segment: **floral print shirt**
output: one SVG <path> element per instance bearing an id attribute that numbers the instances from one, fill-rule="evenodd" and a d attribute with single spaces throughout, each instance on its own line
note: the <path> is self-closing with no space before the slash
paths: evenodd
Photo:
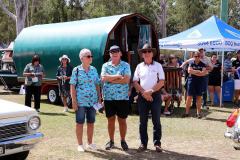
<path id="1" fill-rule="evenodd" d="M 99 76 L 95 67 L 91 66 L 89 66 L 89 70 L 87 73 L 83 66 L 81 65 L 74 68 L 72 74 L 70 81 L 70 84 L 76 85 L 76 96 L 77 102 L 79 107 L 90 107 L 94 105 L 98 102 L 98 98 L 97 91 L 95 85 L 95 84 L 99 84 Z"/>
<path id="2" fill-rule="evenodd" d="M 121 84 L 114 83 L 108 82 L 104 82 L 102 87 L 103 87 L 104 92 L 102 93 L 103 95 L 103 99 L 106 100 L 129 100 L 128 91 L 129 93 L 129 83 Z M 110 62 L 105 63 L 102 67 L 101 75 L 105 75 L 107 73 L 110 75 L 114 75 L 118 74 L 123 75 L 121 76 L 127 75 L 131 76 L 131 73 L 129 64 L 125 62 L 121 61 L 120 62 L 116 68 L 114 65 L 111 60 Z"/>

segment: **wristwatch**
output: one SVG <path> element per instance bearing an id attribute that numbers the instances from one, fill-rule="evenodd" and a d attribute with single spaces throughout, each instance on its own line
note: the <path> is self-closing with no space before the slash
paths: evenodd
<path id="1" fill-rule="evenodd" d="M 152 90 L 151 88 L 152 94 L 154 92 L 153 88 Z"/>

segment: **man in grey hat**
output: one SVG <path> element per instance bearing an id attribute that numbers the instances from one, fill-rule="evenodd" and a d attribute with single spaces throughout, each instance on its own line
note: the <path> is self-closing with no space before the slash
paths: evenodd
<path id="1" fill-rule="evenodd" d="M 103 96 L 106 116 L 108 120 L 108 129 L 109 137 L 110 141 L 105 145 L 105 150 L 110 150 L 114 145 L 114 138 L 115 126 L 116 114 L 119 124 L 120 136 L 121 140 L 121 144 L 122 150 L 128 150 L 128 146 L 125 140 L 125 138 L 127 131 L 127 127 L 126 120 L 128 116 L 129 106 L 128 104 L 129 98 L 128 94 L 129 90 L 129 85 L 131 73 L 129 64 L 125 62 L 121 61 L 121 58 L 122 54 L 119 47 L 115 45 L 111 47 L 110 48 L 109 52 L 112 60 L 103 64 L 101 74 L 102 81 L 104 81 L 103 88 L 104 91 Z"/>
<path id="2" fill-rule="evenodd" d="M 157 62 L 153 61 L 153 57 L 157 54 L 156 48 L 151 48 L 151 45 L 145 44 L 142 49 L 138 50 L 139 55 L 144 59 L 144 62 L 140 63 L 137 67 L 134 74 L 133 80 L 133 84 L 135 88 L 139 91 L 138 98 L 138 105 L 140 121 L 140 134 L 141 144 L 137 151 L 143 151 L 147 149 L 148 139 L 147 129 L 149 108 L 148 107 L 149 105 L 151 110 L 152 116 L 152 120 L 154 128 L 153 131 L 154 138 L 153 142 L 155 147 L 158 152 L 162 152 L 161 144 L 160 139 L 161 141 L 161 125 L 160 121 L 161 109 L 161 104 L 162 104 L 160 88 L 164 85 L 164 81 L 165 79 L 163 70 L 161 64 Z M 140 85 L 139 83 L 140 80 Z"/>

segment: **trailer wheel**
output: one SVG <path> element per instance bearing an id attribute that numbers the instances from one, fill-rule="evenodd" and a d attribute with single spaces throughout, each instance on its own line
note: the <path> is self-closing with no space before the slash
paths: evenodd
<path id="1" fill-rule="evenodd" d="M 58 104 L 59 102 L 59 92 L 57 87 L 52 86 L 52 87 L 49 88 L 48 91 L 47 95 L 48 99 L 51 104 Z"/>
<path id="2" fill-rule="evenodd" d="M 70 109 L 72 109 L 72 98 L 70 97 L 68 97 L 66 98 L 67 102 L 67 107 Z M 63 106 L 63 98 L 61 96 L 60 100 L 61 98 L 61 103 Z"/>

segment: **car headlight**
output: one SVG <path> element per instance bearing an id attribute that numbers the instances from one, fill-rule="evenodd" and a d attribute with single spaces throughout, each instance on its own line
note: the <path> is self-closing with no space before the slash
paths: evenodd
<path id="1" fill-rule="evenodd" d="M 28 128 L 31 130 L 35 131 L 40 127 L 41 123 L 41 121 L 39 117 L 38 116 L 34 116 L 30 118 L 28 122 Z"/>

